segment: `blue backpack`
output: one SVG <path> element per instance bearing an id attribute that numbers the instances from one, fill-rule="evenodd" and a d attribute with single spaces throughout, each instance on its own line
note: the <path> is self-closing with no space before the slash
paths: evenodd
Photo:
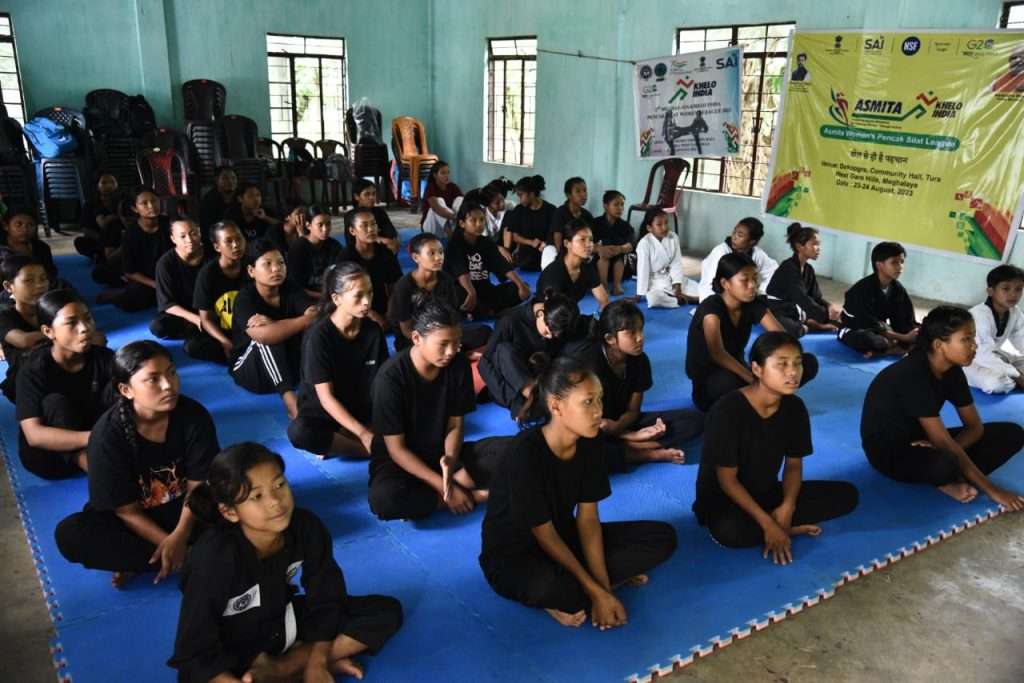
<path id="1" fill-rule="evenodd" d="M 65 127 L 44 117 L 36 117 L 27 122 L 22 131 L 42 158 L 56 158 L 73 151 L 77 148 L 77 141 Z"/>

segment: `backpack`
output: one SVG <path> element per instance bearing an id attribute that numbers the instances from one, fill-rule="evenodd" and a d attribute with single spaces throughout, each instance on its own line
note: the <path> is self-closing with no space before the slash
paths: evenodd
<path id="1" fill-rule="evenodd" d="M 22 130 L 40 156 L 47 159 L 56 158 L 73 151 L 77 148 L 77 141 L 67 128 L 44 117 L 36 117 L 27 122 Z"/>
<path id="2" fill-rule="evenodd" d="M 127 120 L 131 133 L 135 137 L 140 137 L 151 131 L 156 129 L 156 124 L 154 111 L 144 96 L 140 95 L 136 95 L 128 98 L 127 111 Z"/>

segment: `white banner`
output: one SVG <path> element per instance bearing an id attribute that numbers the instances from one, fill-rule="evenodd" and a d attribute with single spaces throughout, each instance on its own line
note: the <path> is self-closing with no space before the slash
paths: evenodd
<path id="1" fill-rule="evenodd" d="M 674 157 L 718 156 L 733 156 L 739 154 L 740 79 L 743 52 L 740 46 L 637 61 L 634 68 L 637 156 L 642 159 Z"/>

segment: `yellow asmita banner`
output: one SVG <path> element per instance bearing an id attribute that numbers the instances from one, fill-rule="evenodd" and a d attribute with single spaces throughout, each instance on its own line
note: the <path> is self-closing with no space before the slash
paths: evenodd
<path id="1" fill-rule="evenodd" d="M 901 32 L 796 32 L 792 38 L 781 126 L 777 128 L 770 175 L 762 201 L 765 212 L 808 224 L 982 259 L 1006 260 L 1020 219 L 1024 172 L 1024 33 L 1011 31 L 977 33 Z"/>

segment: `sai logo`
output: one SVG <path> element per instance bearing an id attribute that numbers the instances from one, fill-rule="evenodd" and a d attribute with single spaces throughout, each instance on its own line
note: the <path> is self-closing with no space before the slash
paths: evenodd
<path id="1" fill-rule="evenodd" d="M 829 108 L 829 113 L 832 118 L 839 123 L 848 127 L 850 126 L 849 111 L 849 103 L 842 92 L 836 92 L 830 88 L 830 93 L 833 104 Z"/>
<path id="2" fill-rule="evenodd" d="M 913 56 L 921 49 L 921 42 L 919 38 L 915 36 L 911 36 L 904 39 L 901 47 L 903 54 L 907 56 Z"/>
<path id="3" fill-rule="evenodd" d="M 865 51 L 879 51 L 884 50 L 885 42 L 884 36 L 878 36 L 876 37 L 867 37 L 864 41 L 864 47 Z"/>

